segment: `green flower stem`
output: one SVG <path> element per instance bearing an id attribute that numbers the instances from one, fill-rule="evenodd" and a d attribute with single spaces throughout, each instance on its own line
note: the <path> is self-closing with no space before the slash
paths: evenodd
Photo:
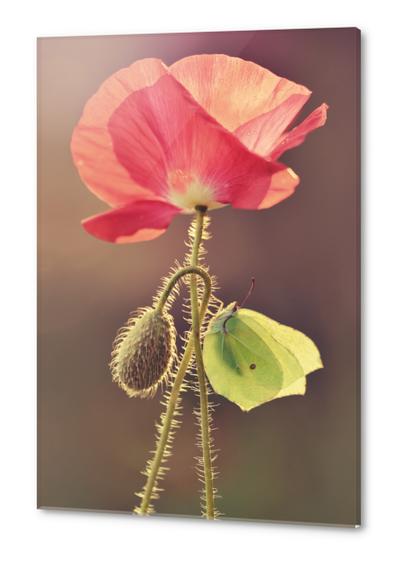
<path id="1" fill-rule="evenodd" d="M 212 286 L 211 279 L 209 273 L 204 269 L 196 265 L 190 265 L 177 270 L 169 280 L 161 295 L 161 296 L 157 304 L 157 308 L 161 313 L 172 291 L 179 280 L 186 275 L 193 274 L 192 277 L 199 276 L 202 278 L 205 284 L 205 291 L 201 309 L 204 309 L 204 316 L 208 305 Z"/>
<path id="2" fill-rule="evenodd" d="M 199 385 L 201 438 L 203 455 L 205 499 L 205 517 L 208 519 L 215 519 L 213 479 L 213 475 L 210 442 L 210 434 L 207 385 L 201 346 L 200 331 L 201 323 L 204 316 L 199 313 L 197 282 L 196 276 L 191 274 L 190 290 L 192 317 L 192 333 L 194 344 L 196 367 Z M 196 207 L 196 218 L 195 233 L 192 250 L 191 259 L 191 266 L 197 267 L 199 263 L 200 249 L 204 225 L 204 219 L 206 208 L 202 207 Z"/>
<path id="3" fill-rule="evenodd" d="M 172 422 L 183 380 L 185 376 L 192 355 L 194 344 L 194 340 L 192 336 L 193 329 L 189 334 L 187 343 L 173 384 L 166 411 L 159 440 L 153 457 L 144 491 L 139 508 L 137 511 L 140 515 L 145 515 L 149 513 L 150 503 L 156 484 L 171 429 Z M 211 280 L 209 274 L 200 267 L 191 266 L 180 269 L 172 276 L 164 290 L 162 295 L 157 305 L 159 309 L 163 309 L 171 292 L 181 277 L 193 273 L 202 277 L 205 284 L 205 290 L 201 305 L 200 312 L 197 309 L 197 322 L 204 317 L 207 309 L 211 293 Z M 197 328 L 199 332 L 199 324 Z"/>

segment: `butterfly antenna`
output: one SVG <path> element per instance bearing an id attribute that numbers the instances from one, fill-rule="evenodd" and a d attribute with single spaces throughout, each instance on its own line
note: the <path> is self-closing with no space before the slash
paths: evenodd
<path id="1" fill-rule="evenodd" d="M 245 303 L 251 295 L 253 293 L 255 286 L 255 279 L 256 278 L 252 277 L 250 286 L 248 291 L 241 303 L 237 303 L 237 309 L 242 308 Z"/>
<path id="2" fill-rule="evenodd" d="M 256 278 L 252 277 L 251 282 L 249 289 L 247 293 L 240 304 L 237 302 L 235 302 L 231 315 L 228 316 L 225 320 L 223 324 L 223 329 L 224 333 L 227 333 L 226 326 L 227 322 L 238 309 L 242 308 L 245 303 L 248 299 L 252 293 L 255 287 L 255 279 Z"/>

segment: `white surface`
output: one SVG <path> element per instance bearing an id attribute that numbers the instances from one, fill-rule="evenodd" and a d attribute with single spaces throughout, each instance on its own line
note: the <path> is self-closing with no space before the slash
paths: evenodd
<path id="1" fill-rule="evenodd" d="M 393 149 L 393 26 L 387 2 L 377 0 L 371 3 L 335 1 L 319 2 L 283 0 L 274 4 L 261 1 L 157 1 L 45 1 L 3 3 L 2 14 L 0 85 L 1 106 L 1 212 L 2 254 L 0 336 L 2 354 L 1 375 L 1 480 L 1 529 L 0 554 L 4 561 L 23 560 L 57 561 L 102 560 L 244 560 L 248 559 L 307 561 L 390 559 L 393 509 L 393 429 L 394 373 L 391 359 L 394 337 L 392 325 L 394 189 L 392 173 Z M 262 524 L 220 523 L 209 524 L 185 520 L 139 520 L 117 515 L 35 511 L 35 39 L 37 35 L 105 34 L 144 32 L 260 29 L 301 27 L 358 26 L 363 30 L 364 69 L 364 216 L 365 248 L 364 271 L 365 378 L 364 391 L 364 527 L 359 530 Z"/>

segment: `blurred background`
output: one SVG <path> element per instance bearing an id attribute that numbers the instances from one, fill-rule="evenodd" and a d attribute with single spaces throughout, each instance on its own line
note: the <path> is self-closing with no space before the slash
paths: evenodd
<path id="1" fill-rule="evenodd" d="M 140 473 L 154 444 L 153 427 L 161 411 L 159 394 L 152 400 L 129 399 L 111 380 L 108 365 L 114 335 L 133 309 L 149 304 L 161 278 L 185 252 L 184 241 L 190 217 L 179 215 L 164 235 L 154 241 L 131 245 L 112 245 L 88 236 L 80 226 L 80 220 L 107 208 L 83 186 L 72 163 L 69 146 L 72 131 L 87 100 L 110 74 L 143 57 L 161 57 L 167 65 L 185 56 L 200 53 L 224 53 L 251 60 L 287 78 L 305 85 L 314 92 L 300 118 L 325 101 L 330 107 L 327 125 L 310 135 L 304 144 L 281 157 L 301 176 L 301 184 L 294 196 L 270 210 L 255 212 L 224 208 L 212 213 L 211 239 L 206 245 L 211 271 L 218 277 L 221 288 L 217 295 L 226 303 L 243 297 L 254 275 L 257 284 L 247 306 L 309 334 L 321 350 L 325 368 L 308 377 L 307 395 L 276 400 L 246 414 L 233 404 L 216 396 L 215 438 L 219 453 L 218 507 L 226 517 L 350 525 L 359 522 L 359 147 L 359 31 L 347 28 L 337 29 L 201 33 L 157 35 L 51 38 L 38 39 L 38 178 L 39 196 L 38 489 L 38 506 L 121 511 L 130 511 L 145 480 Z M 194 468 L 196 426 L 192 413 L 196 398 L 190 393 L 183 398 L 184 414 L 160 500 L 156 504 L 158 513 L 199 516 L 199 486 Z M 176 310 L 179 329 L 183 327 L 179 306 Z"/>

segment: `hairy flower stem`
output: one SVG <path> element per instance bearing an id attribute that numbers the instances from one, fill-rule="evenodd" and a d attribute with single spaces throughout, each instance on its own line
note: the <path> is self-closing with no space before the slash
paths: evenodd
<path id="1" fill-rule="evenodd" d="M 134 511 L 141 515 L 147 515 L 150 511 L 150 503 L 154 493 L 160 470 L 171 430 L 174 414 L 182 385 L 192 354 L 195 343 L 192 334 L 196 329 L 192 329 L 187 342 L 182 359 L 179 365 L 178 372 L 174 380 L 159 438 L 153 458 L 148 471 L 148 476 L 139 508 Z M 181 269 L 174 273 L 164 290 L 157 305 L 159 309 L 163 309 L 171 292 L 181 277 L 193 273 L 193 277 L 197 275 L 201 276 L 205 284 L 205 290 L 201 305 L 200 312 L 197 308 L 197 334 L 199 331 L 199 320 L 204 318 L 208 305 L 211 293 L 211 280 L 209 274 L 201 268 L 196 266 L 190 266 Z"/>
<path id="2" fill-rule="evenodd" d="M 205 515 L 207 519 L 215 519 L 213 478 L 213 474 L 210 441 L 210 432 L 208 402 L 208 395 L 206 378 L 201 347 L 200 330 L 201 324 L 204 316 L 199 311 L 197 282 L 196 275 L 192 274 L 190 282 L 190 291 L 192 318 L 192 333 L 194 345 L 195 360 L 199 386 L 200 408 L 201 442 L 202 446 L 204 471 Z M 191 267 L 199 266 L 200 248 L 204 226 L 204 219 L 206 208 L 202 207 L 196 207 L 196 218 L 195 233 L 192 250 L 191 259 Z"/>
<path id="3" fill-rule="evenodd" d="M 204 269 L 196 265 L 191 265 L 182 268 L 176 271 L 169 280 L 161 295 L 161 296 L 157 304 L 157 310 L 162 311 L 172 291 L 179 280 L 183 277 L 190 274 L 195 278 L 195 275 L 199 276 L 203 279 L 205 286 L 205 291 L 202 304 L 202 309 L 199 315 L 201 315 L 204 310 L 204 316 L 208 305 L 212 287 L 211 279 L 209 273 Z"/>

